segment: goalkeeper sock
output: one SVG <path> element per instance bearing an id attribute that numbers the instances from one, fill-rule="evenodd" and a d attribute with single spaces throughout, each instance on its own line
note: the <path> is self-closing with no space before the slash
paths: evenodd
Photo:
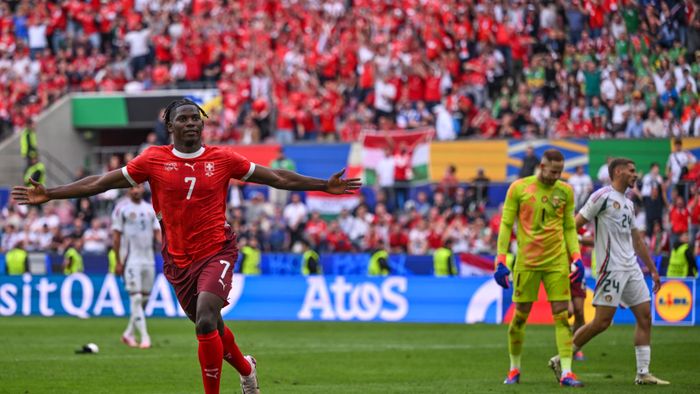
<path id="1" fill-rule="evenodd" d="M 516 309 L 514 316 L 510 324 L 508 332 L 508 338 L 510 361 L 510 369 L 520 369 L 520 362 L 524 337 L 525 326 L 529 313 L 525 313 L 521 312 Z"/>
<path id="2" fill-rule="evenodd" d="M 562 376 L 570 372 L 571 372 L 573 349 L 573 338 L 568 321 L 568 312 L 565 310 L 553 315 L 555 326 L 555 333 L 558 352 L 561 364 Z"/>
<path id="3" fill-rule="evenodd" d="M 249 376 L 252 372 L 252 367 L 248 361 L 244 357 L 237 345 L 232 331 L 224 324 L 224 334 L 221 338 L 223 344 L 224 354 L 223 358 L 243 376 Z"/>
<path id="4" fill-rule="evenodd" d="M 223 359 L 223 345 L 218 330 L 205 334 L 197 335 L 199 343 L 198 354 L 202 375 L 205 394 L 219 394 L 221 370 Z"/>
<path id="5" fill-rule="evenodd" d="M 651 349 L 649 345 L 643 346 L 635 346 L 635 351 L 637 370 L 637 374 L 641 375 L 649 373 L 650 355 Z"/>

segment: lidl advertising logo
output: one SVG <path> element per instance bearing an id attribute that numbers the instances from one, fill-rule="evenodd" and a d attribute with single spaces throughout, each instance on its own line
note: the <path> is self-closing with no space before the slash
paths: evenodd
<path id="1" fill-rule="evenodd" d="M 680 325 L 693 324 L 695 319 L 693 300 L 694 300 L 694 286 L 693 281 L 671 280 L 662 283 L 660 290 L 654 297 L 653 311 L 654 323 L 661 324 L 676 324 Z"/>

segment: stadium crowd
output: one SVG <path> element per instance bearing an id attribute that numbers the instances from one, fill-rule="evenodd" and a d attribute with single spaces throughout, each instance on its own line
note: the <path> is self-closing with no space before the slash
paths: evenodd
<path id="1" fill-rule="evenodd" d="M 699 134 L 697 87 L 700 65 L 700 0 L 442 0 L 381 2 L 364 0 L 242 1 L 204 0 L 22 0 L 0 2 L 0 88 L 7 99 L 0 103 L 0 118 L 7 127 L 18 129 L 61 96 L 71 91 L 132 92 L 155 89 L 217 87 L 222 93 L 222 107 L 211 114 L 206 142 L 245 143 L 273 140 L 285 143 L 300 139 L 353 140 L 362 128 L 410 128 L 434 126 L 439 139 L 470 138 L 592 137 L 662 137 Z"/>

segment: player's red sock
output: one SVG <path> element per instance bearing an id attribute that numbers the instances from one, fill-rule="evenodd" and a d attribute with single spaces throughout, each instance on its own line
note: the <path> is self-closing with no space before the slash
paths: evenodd
<path id="1" fill-rule="evenodd" d="M 224 351 L 224 359 L 238 371 L 240 375 L 247 376 L 252 372 L 252 368 L 249 362 L 244 357 L 236 343 L 232 332 L 228 327 L 224 325 L 224 335 L 222 339 Z"/>
<path id="2" fill-rule="evenodd" d="M 199 343 L 198 352 L 199 360 L 202 372 L 203 383 L 206 394 L 218 394 L 219 392 L 223 352 L 223 345 L 217 329 L 207 334 L 197 335 Z"/>

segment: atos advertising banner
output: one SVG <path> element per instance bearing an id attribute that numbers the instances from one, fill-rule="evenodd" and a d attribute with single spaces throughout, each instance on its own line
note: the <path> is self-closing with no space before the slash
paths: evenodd
<path id="1" fill-rule="evenodd" d="M 303 320 L 468 323 L 501 323 L 503 291 L 489 278 L 445 278 L 396 276 L 377 278 L 361 276 L 250 276 L 234 275 L 233 289 L 229 295 L 229 305 L 223 309 L 224 318 L 240 320 Z M 54 316 L 71 315 L 83 318 L 101 316 L 128 316 L 129 301 L 121 279 L 112 275 L 90 276 L 81 273 L 68 276 L 0 276 L 0 316 L 25 315 Z M 179 306 L 173 290 L 163 275 L 158 274 L 146 308 L 147 316 L 183 317 L 184 313 Z"/>
<path id="2" fill-rule="evenodd" d="M 229 305 L 223 309 L 224 318 L 235 320 L 301 320 L 451 323 L 508 323 L 512 315 L 511 292 L 502 290 L 490 277 L 444 278 L 405 276 L 373 277 L 359 276 L 250 276 L 234 275 L 233 288 L 229 295 Z M 0 276 L 0 316 L 74 316 L 83 318 L 103 316 L 128 316 L 129 301 L 121 278 L 110 275 L 86 275 L 81 273 L 68 276 L 34 276 L 27 274 L 20 276 Z M 654 324 L 694 325 L 697 306 L 696 298 L 696 280 L 666 280 L 652 302 Z M 158 274 L 146 308 L 146 316 L 184 317 L 173 290 L 163 275 Z M 551 314 L 543 292 L 542 299 L 534 304 L 530 323 L 551 324 Z M 615 315 L 615 322 L 620 324 L 633 323 L 634 319 L 629 309 L 622 309 Z M 592 280 L 589 280 L 586 314 L 587 320 L 592 319 Z"/>

